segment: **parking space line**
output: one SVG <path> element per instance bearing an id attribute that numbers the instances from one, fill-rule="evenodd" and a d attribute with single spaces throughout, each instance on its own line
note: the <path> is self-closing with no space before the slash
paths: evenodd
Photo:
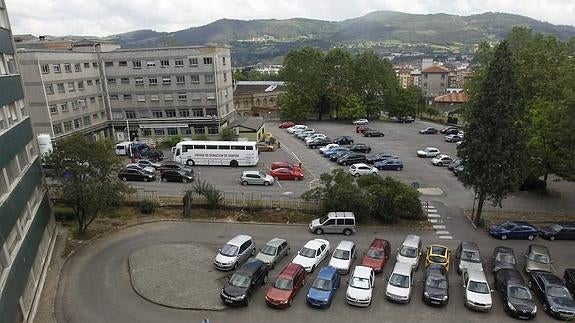
<path id="1" fill-rule="evenodd" d="M 428 209 L 427 212 L 430 213 L 436 213 L 439 211 L 435 209 Z"/>
<path id="2" fill-rule="evenodd" d="M 436 234 L 441 235 L 448 235 L 451 233 L 448 231 L 436 231 Z"/>
<path id="3" fill-rule="evenodd" d="M 431 218 L 439 218 L 442 216 L 438 214 L 428 214 L 428 216 L 426 217 Z"/>
<path id="4" fill-rule="evenodd" d="M 443 236 L 438 236 L 439 239 L 448 240 L 454 239 L 451 237 L 453 236 L 445 235 Z"/>
<path id="5" fill-rule="evenodd" d="M 435 223 L 439 223 L 440 220 L 438 219 L 429 219 L 428 221 L 433 224 Z"/>
<path id="6" fill-rule="evenodd" d="M 444 225 L 433 225 L 432 227 L 435 229 L 444 229 L 447 227 Z"/>

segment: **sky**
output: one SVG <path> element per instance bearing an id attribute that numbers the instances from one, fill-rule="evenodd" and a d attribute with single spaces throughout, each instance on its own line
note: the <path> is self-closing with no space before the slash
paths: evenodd
<path id="1" fill-rule="evenodd" d="M 575 0 L 454 0 L 448 1 L 428 0 L 243 0 L 48 0 L 5 0 L 13 33 L 18 34 L 51 35 L 55 36 L 70 35 L 82 35 L 103 36 L 143 29 L 169 32 L 207 24 L 222 18 L 247 20 L 256 19 L 284 19 L 297 17 L 336 21 L 358 17 L 377 10 L 390 10 L 417 14 L 444 13 L 460 15 L 469 15 L 487 12 L 502 12 L 522 15 L 554 24 L 575 25 Z"/>

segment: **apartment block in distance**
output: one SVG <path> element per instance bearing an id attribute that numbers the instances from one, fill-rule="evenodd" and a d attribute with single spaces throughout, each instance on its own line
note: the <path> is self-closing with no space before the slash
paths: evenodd
<path id="1" fill-rule="evenodd" d="M 9 21 L 4 0 L 0 0 L 0 322 L 27 322 L 32 320 L 48 265 L 55 235 L 55 226 L 52 219 L 49 201 L 44 185 L 37 142 L 32 130 L 32 125 L 25 104 L 21 78 L 16 60 Z"/>

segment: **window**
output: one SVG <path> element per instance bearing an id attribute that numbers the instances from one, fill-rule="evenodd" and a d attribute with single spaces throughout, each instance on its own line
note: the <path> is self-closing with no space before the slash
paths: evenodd
<path id="1" fill-rule="evenodd" d="M 138 61 L 132 61 L 133 68 L 136 69 L 141 69 L 141 61 L 137 60 Z"/>
<path id="2" fill-rule="evenodd" d="M 190 66 L 198 66 L 198 58 L 189 58 L 189 62 Z"/>
<path id="3" fill-rule="evenodd" d="M 165 85 L 170 85 L 171 83 L 171 77 L 167 76 L 163 76 L 165 77 L 162 77 L 162 84 Z"/>
<path id="4" fill-rule="evenodd" d="M 212 57 L 204 57 L 203 60 L 203 64 L 206 65 L 213 65 L 213 61 Z"/>
<path id="5" fill-rule="evenodd" d="M 132 100 L 132 95 L 130 94 L 124 94 L 123 97 L 124 100 Z"/>
<path id="6" fill-rule="evenodd" d="M 118 100 L 118 95 L 114 94 L 115 95 L 110 95 L 110 100 Z"/>
<path id="7" fill-rule="evenodd" d="M 71 64 L 67 63 L 65 64 L 64 65 L 66 74 L 67 73 L 71 73 L 72 71 Z"/>
<path id="8" fill-rule="evenodd" d="M 208 134 L 219 134 L 218 126 L 216 125 L 212 125 L 208 126 Z"/>
<path id="9" fill-rule="evenodd" d="M 204 112 L 203 109 L 192 109 L 192 113 L 193 117 L 202 117 L 204 116 Z"/>
<path id="10" fill-rule="evenodd" d="M 118 66 L 124 67 L 127 66 L 127 61 L 119 61 L 118 64 Z"/>
<path id="11" fill-rule="evenodd" d="M 75 92 L 75 83 L 73 82 L 68 82 L 68 91 L 71 92 Z"/>
<path id="12" fill-rule="evenodd" d="M 172 94 L 164 94 L 164 101 L 172 101 L 173 99 Z"/>
<path id="13" fill-rule="evenodd" d="M 161 67 L 168 67 L 169 65 L 169 60 L 161 60 L 160 59 Z M 148 66 L 150 66 L 149 63 Z"/>
<path id="14" fill-rule="evenodd" d="M 20 233 L 20 229 L 18 225 L 14 225 L 11 230 L 7 237 L 5 242 L 4 243 L 7 248 L 9 256 L 11 257 L 16 248 L 17 244 L 21 239 Z"/>
<path id="15" fill-rule="evenodd" d="M 93 69 L 94 68 L 98 68 L 98 62 L 92 62 Z"/>
<path id="16" fill-rule="evenodd" d="M 176 76 L 177 85 L 178 84 L 185 84 L 185 76 Z"/>
<path id="17" fill-rule="evenodd" d="M 75 68 L 75 72 L 81 72 L 81 65 L 80 63 L 76 63 L 74 66 Z"/>
<path id="18" fill-rule="evenodd" d="M 142 86 L 144 85 L 144 81 L 143 78 L 135 78 L 135 85 L 138 86 Z"/>
<path id="19" fill-rule="evenodd" d="M 90 63 L 86 62 L 84 63 L 83 64 L 84 68 L 86 69 L 90 68 Z"/>
<path id="20" fill-rule="evenodd" d="M 187 99 L 187 94 L 185 93 L 178 93 L 178 100 L 181 101 L 186 101 Z"/>
<path id="21" fill-rule="evenodd" d="M 194 127 L 194 133 L 197 135 L 205 134 L 205 128 L 203 127 Z"/>
<path id="22" fill-rule="evenodd" d="M 125 117 L 128 119 L 136 119 L 136 112 L 133 110 L 128 110 L 126 111 L 125 112 Z"/>
<path id="23" fill-rule="evenodd" d="M 68 132 L 73 130 L 72 125 L 72 121 L 66 121 L 63 123 L 64 129 L 65 130 L 63 131 Z"/>
<path id="24" fill-rule="evenodd" d="M 200 93 L 192 93 L 192 101 L 201 101 L 202 99 L 202 94 Z"/>
<path id="25" fill-rule="evenodd" d="M 62 132 L 62 125 L 58 123 L 59 124 L 56 124 L 52 126 L 52 130 L 54 130 L 54 134 L 57 135 L 61 134 Z"/>
<path id="26" fill-rule="evenodd" d="M 227 73 L 224 72 L 223 75 L 223 81 L 226 82 L 227 82 Z"/>
<path id="27" fill-rule="evenodd" d="M 176 111 L 173 109 L 167 109 L 169 110 L 165 110 L 166 114 L 166 117 L 169 118 L 175 118 L 176 116 Z"/>
<path id="28" fill-rule="evenodd" d="M 45 90 L 46 88 L 46 93 L 49 94 L 54 94 L 54 90 L 53 85 L 49 84 L 50 85 L 46 85 Z"/>
<path id="29" fill-rule="evenodd" d="M 80 99 L 77 101 L 79 106 L 83 108 L 86 108 L 87 107 L 86 100 L 84 99 Z"/>
<path id="30" fill-rule="evenodd" d="M 60 107 L 61 111 L 64 112 L 68 112 L 68 104 L 69 103 L 65 102 L 61 104 Z"/>
<path id="31" fill-rule="evenodd" d="M 441 74 L 441 79 L 445 79 L 446 75 L 447 74 Z"/>
<path id="32" fill-rule="evenodd" d="M 147 61 L 146 63 L 148 68 L 151 67 L 155 67 L 156 65 L 155 61 Z"/>
<path id="33" fill-rule="evenodd" d="M 440 87 L 445 87 L 445 83 L 440 83 Z"/>
<path id="34" fill-rule="evenodd" d="M 208 74 L 204 75 L 205 84 L 206 83 L 214 83 L 214 75 L 212 74 Z"/>
<path id="35" fill-rule="evenodd" d="M 74 127 L 75 129 L 79 129 L 81 126 L 81 120 L 79 117 L 78 119 L 74 119 Z"/>
<path id="36" fill-rule="evenodd" d="M 176 67 L 180 67 L 184 66 L 184 60 L 182 59 L 175 59 L 175 65 Z"/>
<path id="37" fill-rule="evenodd" d="M 190 117 L 190 113 L 189 109 L 179 109 L 178 112 L 179 112 L 179 116 L 182 117 Z"/>
<path id="38" fill-rule="evenodd" d="M 144 128 L 143 130 L 142 128 L 142 135 L 145 136 L 151 136 L 151 129 Z"/>
<path id="39" fill-rule="evenodd" d="M 226 89 L 228 88 L 224 89 L 224 94 L 227 98 L 228 94 L 228 89 Z M 264 100 L 264 104 L 267 104 L 267 100 L 265 98 Z"/>
<path id="40" fill-rule="evenodd" d="M 200 83 L 200 79 L 199 75 L 191 75 L 191 83 Z"/>
<path id="41" fill-rule="evenodd" d="M 92 86 L 93 85 L 93 81 L 91 80 L 87 80 L 86 83 L 88 86 Z"/>
<path id="42" fill-rule="evenodd" d="M 83 118 L 84 126 L 90 126 L 91 124 L 91 119 L 90 115 L 85 116 Z"/>
<path id="43" fill-rule="evenodd" d="M 154 135 L 161 136 L 163 136 L 165 133 L 164 129 L 159 129 L 155 128 L 154 131 Z"/>
<path id="44" fill-rule="evenodd" d="M 150 85 L 155 85 L 159 84 L 157 82 L 157 78 L 148 78 L 149 84 Z"/>
<path id="45" fill-rule="evenodd" d="M 72 110 L 76 110 L 80 108 L 79 107 L 76 101 L 72 101 L 71 103 L 70 101 L 72 108 Z"/>
<path id="46" fill-rule="evenodd" d="M 90 97 L 90 102 L 93 103 L 95 102 L 95 97 Z"/>
<path id="47" fill-rule="evenodd" d="M 150 97 L 150 101 L 156 102 L 154 101 L 159 101 L 159 95 L 157 94 L 151 94 Z"/>
<path id="48" fill-rule="evenodd" d="M 43 64 L 45 65 L 41 65 L 41 72 L 44 74 L 46 74 L 50 72 L 50 68 L 48 64 Z"/>
<path id="49" fill-rule="evenodd" d="M 148 110 L 139 110 L 138 113 L 139 117 L 142 118 L 150 118 L 150 111 Z"/>
<path id="50" fill-rule="evenodd" d="M 61 69 L 60 64 L 53 64 L 53 67 L 54 73 L 61 73 Z"/>
<path id="51" fill-rule="evenodd" d="M 211 116 L 216 116 L 217 114 L 217 113 L 216 109 L 206 109 L 206 115 Z"/>
<path id="52" fill-rule="evenodd" d="M 84 81 L 80 81 L 79 83 L 78 81 L 78 90 L 83 91 L 84 91 Z"/>
<path id="53" fill-rule="evenodd" d="M 146 102 L 146 100 L 145 95 L 138 95 L 137 97 L 137 101 L 140 102 Z"/>
<path id="54" fill-rule="evenodd" d="M 128 78 L 121 78 L 121 83 L 124 84 L 128 84 L 130 83 L 130 79 Z"/>
<path id="55" fill-rule="evenodd" d="M 106 61 L 105 63 L 105 67 L 113 67 L 114 65 L 112 61 Z"/>
<path id="56" fill-rule="evenodd" d="M 111 84 L 115 84 L 116 82 L 116 78 L 107 78 L 107 82 Z"/>
<path id="57" fill-rule="evenodd" d="M 226 63 L 226 57 L 222 57 L 222 65 L 224 65 L 225 67 Z"/>
<path id="58" fill-rule="evenodd" d="M 170 135 L 177 135 L 178 133 L 177 128 L 167 128 L 167 134 Z"/>
<path id="59" fill-rule="evenodd" d="M 57 105 L 50 105 L 49 108 L 51 114 L 57 114 L 58 112 Z"/>
<path id="60" fill-rule="evenodd" d="M 163 116 L 163 112 L 160 110 L 154 110 L 156 111 L 152 111 L 152 116 L 155 118 L 162 118 Z"/>
<path id="61" fill-rule="evenodd" d="M 215 98 L 215 93 L 213 92 L 206 92 L 206 99 L 209 100 L 214 100 Z"/>
<path id="62" fill-rule="evenodd" d="M 186 135 L 190 135 L 192 134 L 192 130 L 189 128 L 181 128 L 181 134 Z"/>

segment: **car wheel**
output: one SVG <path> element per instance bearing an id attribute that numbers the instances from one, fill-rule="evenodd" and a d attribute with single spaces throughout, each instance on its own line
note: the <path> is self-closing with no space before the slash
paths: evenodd
<path id="1" fill-rule="evenodd" d="M 507 234 L 506 236 L 505 234 L 501 236 L 501 240 L 506 240 L 507 238 Z"/>
<path id="2" fill-rule="evenodd" d="M 122 181 L 125 181 L 123 182 L 127 181 L 127 178 L 126 177 L 122 177 Z"/>
<path id="3" fill-rule="evenodd" d="M 313 265 L 311 269 L 310 273 L 313 273 L 315 271 L 316 265 Z"/>
<path id="4" fill-rule="evenodd" d="M 182 181 L 182 183 L 188 183 L 188 180 L 185 178 L 183 178 Z"/>
<path id="5" fill-rule="evenodd" d="M 556 240 L 555 239 L 555 236 L 551 236 L 548 238 L 552 241 Z"/>
<path id="6" fill-rule="evenodd" d="M 144 177 L 143 180 L 144 182 L 148 182 L 148 177 Z"/>
<path id="7" fill-rule="evenodd" d="M 314 233 L 318 235 L 319 235 L 323 234 L 323 230 L 319 228 L 315 230 Z"/>
<path id="8" fill-rule="evenodd" d="M 248 185 L 248 182 L 247 181 L 243 181 L 240 183 L 244 186 Z"/>
<path id="9" fill-rule="evenodd" d="M 238 266 L 238 264 L 236 261 L 233 266 L 233 269 L 236 270 Z"/>
<path id="10" fill-rule="evenodd" d="M 255 256 L 256 253 L 256 249 L 254 249 L 256 248 L 252 249 L 251 254 L 251 256 Z"/>
<path id="11" fill-rule="evenodd" d="M 352 234 L 352 230 L 348 229 L 345 229 L 343 232 L 344 235 L 346 236 L 350 236 Z"/>
<path id="12" fill-rule="evenodd" d="M 266 274 L 263 279 L 262 281 L 262 285 L 263 285 L 267 284 L 268 280 L 268 275 Z"/>
<path id="13" fill-rule="evenodd" d="M 528 281 L 528 284 L 527 284 L 530 289 L 532 289 L 532 282 L 530 281 Z"/>
<path id="14" fill-rule="evenodd" d="M 293 300 L 291 297 L 288 301 L 288 307 L 291 307 L 293 302 Z"/>
<path id="15" fill-rule="evenodd" d="M 291 248 L 288 248 L 286 252 L 286 257 L 288 254 L 289 256 L 291 252 Z"/>
<path id="16" fill-rule="evenodd" d="M 186 165 L 190 166 L 194 166 L 195 164 L 195 162 L 194 161 L 190 159 L 191 160 L 187 160 L 186 163 Z"/>
<path id="17" fill-rule="evenodd" d="M 533 240 L 534 239 L 534 235 L 532 234 L 528 236 L 528 240 Z"/>
<path id="18" fill-rule="evenodd" d="M 161 178 L 162 183 L 163 182 L 167 182 L 168 181 L 167 178 L 163 177 L 164 178 Z"/>
<path id="19" fill-rule="evenodd" d="M 233 167 L 238 167 L 238 162 L 236 160 L 232 160 L 230 163 L 230 166 Z"/>
<path id="20" fill-rule="evenodd" d="M 265 181 L 264 184 L 264 186 L 268 186 L 271 184 L 267 181 Z"/>
<path id="21" fill-rule="evenodd" d="M 542 306 L 544 312 L 548 312 L 548 305 L 545 303 L 543 303 Z"/>
<path id="22" fill-rule="evenodd" d="M 400 171 L 401 171 L 402 168 L 401 167 L 397 167 L 397 170 Z"/>

